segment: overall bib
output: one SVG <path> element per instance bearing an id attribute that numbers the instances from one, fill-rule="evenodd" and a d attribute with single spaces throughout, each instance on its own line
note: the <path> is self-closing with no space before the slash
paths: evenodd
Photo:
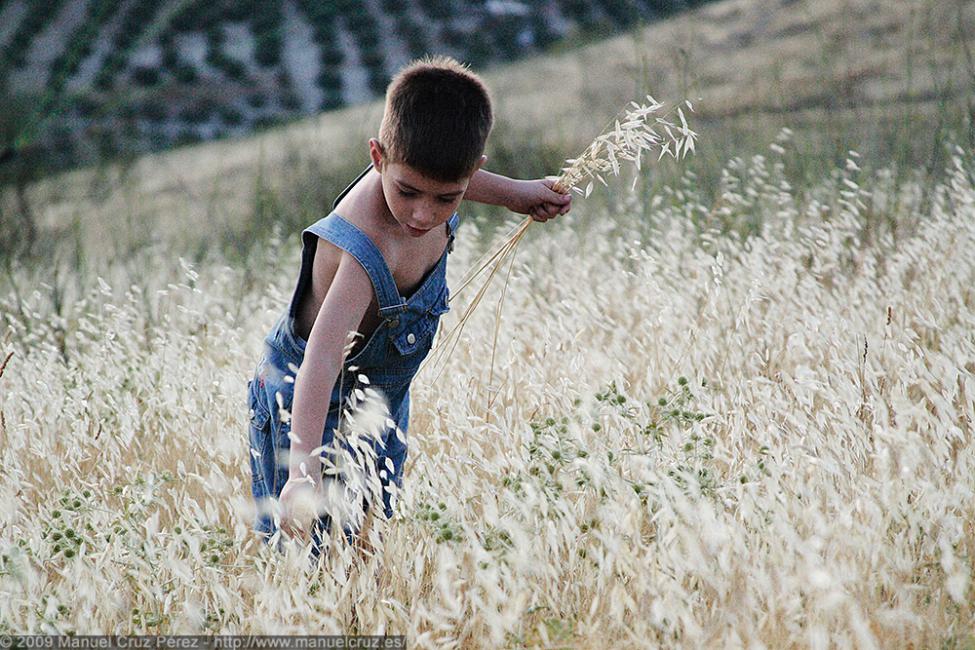
<path id="1" fill-rule="evenodd" d="M 353 256 L 368 274 L 377 298 L 381 322 L 358 353 L 345 360 L 331 395 L 321 445 L 332 445 L 340 413 L 347 407 L 346 400 L 355 390 L 368 387 L 380 392 L 388 403 L 389 417 L 396 427 L 385 426 L 381 436 L 372 440 L 376 464 L 366 469 L 380 480 L 385 518 L 393 516 L 391 483 L 400 488 L 406 455 L 410 402 L 408 387 L 431 346 L 441 315 L 449 310 L 445 272 L 459 218 L 455 212 L 447 223 L 448 243 L 442 255 L 409 298 L 401 296 L 381 252 L 368 236 L 334 211 L 336 203 L 371 169 L 371 165 L 334 200 L 331 213 L 302 231 L 302 259 L 298 282 L 288 308 L 264 339 L 265 351 L 248 385 L 250 462 L 252 471 L 252 494 L 259 507 L 253 529 L 265 534 L 265 543 L 278 529 L 264 506 L 269 498 L 277 499 L 288 478 L 287 452 L 290 448 L 290 418 L 281 411 L 291 412 L 294 393 L 294 378 L 303 360 L 306 341 L 293 331 L 298 300 L 309 283 L 319 236 Z M 320 518 L 312 533 L 316 557 L 332 520 L 328 514 Z M 354 530 L 346 525 L 342 529 L 351 543 Z M 364 375 L 369 383 L 359 382 L 358 375 Z"/>

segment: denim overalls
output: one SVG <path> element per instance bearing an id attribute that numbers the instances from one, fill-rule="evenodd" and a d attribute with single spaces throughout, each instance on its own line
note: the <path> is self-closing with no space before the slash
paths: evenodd
<path id="1" fill-rule="evenodd" d="M 250 414 L 249 437 L 253 495 L 260 508 L 253 527 L 267 539 L 277 530 L 270 515 L 260 507 L 268 497 L 277 499 L 289 475 L 285 452 L 290 448 L 290 418 L 281 419 L 281 410 L 291 413 L 294 390 L 294 378 L 303 360 L 306 341 L 294 333 L 295 314 L 299 297 L 310 285 L 312 263 L 320 236 L 352 255 L 367 272 L 376 294 L 381 322 L 360 351 L 345 361 L 330 397 L 330 405 L 322 434 L 322 445 L 332 445 L 334 432 L 348 396 L 357 388 L 362 388 L 357 376 L 366 375 L 370 387 L 382 393 L 388 402 L 389 416 L 403 434 L 402 440 L 388 424 L 380 441 L 377 437 L 372 445 L 376 455 L 375 467 L 368 469 L 378 475 L 382 488 L 385 518 L 392 517 L 390 481 L 401 488 L 403 467 L 407 454 L 406 435 L 409 417 L 409 387 L 414 376 L 430 349 L 441 315 L 448 311 L 448 291 L 445 279 L 447 255 L 452 248 L 459 217 L 455 212 L 447 223 L 448 243 L 439 260 L 408 299 L 400 296 L 392 275 L 379 250 L 366 234 L 334 212 L 335 204 L 370 170 L 371 165 L 334 200 L 332 213 L 302 231 L 302 259 L 298 282 L 286 313 L 281 316 L 264 339 L 265 351 L 248 386 Z M 313 534 L 315 556 L 319 553 L 323 532 L 330 530 L 330 516 L 320 518 Z M 354 530 L 346 526 L 343 531 L 351 543 Z"/>

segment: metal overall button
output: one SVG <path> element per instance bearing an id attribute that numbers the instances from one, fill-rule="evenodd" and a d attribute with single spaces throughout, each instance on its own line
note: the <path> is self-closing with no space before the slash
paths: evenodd
<path id="1" fill-rule="evenodd" d="M 401 355 L 412 355 L 418 350 L 433 333 L 433 329 L 436 324 L 435 319 L 427 318 L 419 318 L 414 320 L 405 320 L 402 324 L 402 329 L 393 331 L 392 342 Z"/>

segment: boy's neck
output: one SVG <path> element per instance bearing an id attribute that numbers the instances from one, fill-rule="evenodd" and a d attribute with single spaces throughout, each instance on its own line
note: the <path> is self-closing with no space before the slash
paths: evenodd
<path id="1" fill-rule="evenodd" d="M 376 203 L 376 210 L 372 213 L 378 215 L 379 219 L 383 228 L 398 235 L 402 235 L 402 228 L 390 210 L 383 190 L 382 177 L 380 173 L 374 168 L 375 173 L 370 175 L 373 179 L 373 185 L 369 188 Z"/>
<path id="2" fill-rule="evenodd" d="M 400 230 L 399 225 L 390 211 L 383 191 L 381 174 L 373 167 L 370 172 L 363 178 L 359 187 L 355 188 L 361 190 L 361 196 L 363 200 L 360 204 L 367 208 L 365 214 L 375 217 L 374 223 L 385 231 L 396 232 Z"/>

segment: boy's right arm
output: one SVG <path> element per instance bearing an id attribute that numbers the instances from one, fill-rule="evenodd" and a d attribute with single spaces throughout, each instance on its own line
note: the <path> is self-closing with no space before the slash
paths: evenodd
<path id="1" fill-rule="evenodd" d="M 482 169 L 477 170 L 471 177 L 464 198 L 473 201 L 502 206 L 516 213 L 530 215 L 536 221 L 543 222 L 568 212 L 571 208 L 571 195 L 568 191 L 560 192 L 555 190 L 556 177 L 548 177 L 544 179 L 526 180 L 517 180 Z"/>
<path id="2" fill-rule="evenodd" d="M 341 369 L 348 333 L 356 331 L 371 302 L 373 290 L 370 279 L 359 263 L 347 253 L 343 251 L 337 268 L 308 338 L 302 363 L 296 376 L 291 417 L 291 451 L 289 457 L 289 478 L 279 497 L 282 530 L 293 536 L 297 531 L 292 505 L 303 486 L 313 488 L 312 495 L 316 493 L 321 481 L 321 466 L 319 455 L 310 453 L 321 445 L 323 433 L 333 387 Z"/>

